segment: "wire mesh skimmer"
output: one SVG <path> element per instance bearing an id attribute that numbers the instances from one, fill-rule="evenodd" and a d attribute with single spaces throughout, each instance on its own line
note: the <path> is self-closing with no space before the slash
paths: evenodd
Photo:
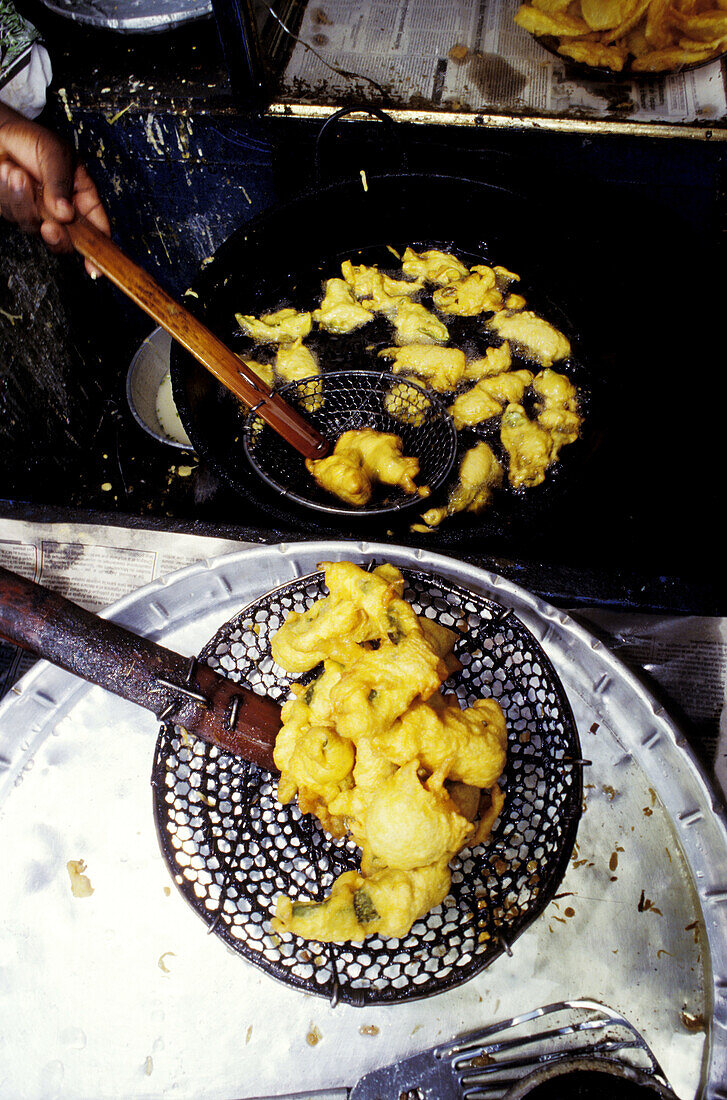
<path id="1" fill-rule="evenodd" d="M 581 811 L 582 784 L 580 744 L 570 705 L 550 661 L 527 627 L 508 609 L 431 574 L 404 569 L 405 597 L 417 612 L 463 634 L 455 649 L 463 668 L 447 684 L 465 707 L 484 695 L 494 695 L 504 710 L 509 732 L 504 807 L 487 845 L 461 852 L 452 863 L 452 887 L 444 904 L 425 915 L 401 940 L 369 936 L 362 944 L 324 945 L 270 932 L 277 895 L 322 900 L 339 874 L 358 867 L 359 851 L 349 840 L 328 838 L 313 817 L 301 815 L 295 803 L 283 807 L 277 802 L 275 777 L 169 725 L 160 730 L 152 776 L 156 824 L 163 853 L 179 890 L 208 925 L 229 946 L 269 974 L 302 991 L 361 1006 L 414 999 L 449 989 L 473 977 L 503 952 L 510 953 L 513 941 L 543 910 L 559 886 L 572 851 Z M 314 573 L 273 590 L 238 613 L 206 645 L 199 658 L 228 677 L 282 702 L 292 681 L 271 659 L 270 640 L 291 610 L 301 613 L 326 592 L 323 573 Z"/>
<path id="2" fill-rule="evenodd" d="M 419 459 L 420 469 L 417 483 L 434 491 L 450 474 L 456 455 L 457 434 L 452 420 L 440 400 L 411 381 L 389 372 L 353 371 L 336 371 L 290 383 L 279 390 L 280 397 L 303 414 L 307 422 L 317 429 L 333 444 L 346 431 L 366 428 L 399 436 L 402 441 L 402 454 Z M 375 484 L 371 501 L 360 507 L 348 505 L 320 487 L 308 471 L 300 454 L 283 440 L 253 413 L 246 420 L 243 439 L 246 454 L 252 466 L 267 484 L 303 506 L 327 513 L 350 516 L 367 516 L 396 511 L 421 503 L 422 498 L 399 487 Z"/>

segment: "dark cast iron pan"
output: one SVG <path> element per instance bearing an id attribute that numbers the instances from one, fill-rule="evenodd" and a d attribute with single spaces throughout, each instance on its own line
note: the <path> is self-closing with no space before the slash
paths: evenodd
<path id="1" fill-rule="evenodd" d="M 235 312 L 257 314 L 293 303 L 300 309 L 317 307 L 324 278 L 339 276 L 342 259 L 396 269 L 399 264 L 388 248 L 439 247 L 456 252 L 471 264 L 485 262 L 504 265 L 522 277 L 515 289 L 525 295 L 529 305 L 567 333 L 574 349 L 566 371 L 581 389 L 586 416 L 582 439 L 564 449 L 559 463 L 549 471 L 545 485 L 523 493 L 501 493 L 495 508 L 477 517 L 455 517 L 427 537 L 429 545 L 448 545 L 534 523 L 540 514 L 581 478 L 599 444 L 600 373 L 589 366 L 586 333 L 592 326 L 594 280 L 584 280 L 583 267 L 563 227 L 521 194 L 477 180 L 430 174 L 396 173 L 378 176 L 327 185 L 272 209 L 239 229 L 220 247 L 195 280 L 191 307 L 234 350 L 255 357 L 265 353 L 244 338 L 235 319 Z M 356 519 L 313 516 L 264 486 L 244 458 L 240 410 L 188 355 L 175 347 L 171 355 L 175 403 L 198 455 L 278 529 L 305 533 L 362 533 Z M 382 368 L 375 350 L 391 345 L 391 325 L 379 318 L 345 338 L 317 332 L 305 341 L 327 370 Z M 414 516 L 365 518 L 366 530 L 392 530 L 403 539 Z M 454 340 L 460 334 L 477 346 L 479 318 L 447 320 Z M 476 441 L 472 432 L 462 438 L 462 449 Z M 446 492 L 426 502 L 431 507 Z"/>

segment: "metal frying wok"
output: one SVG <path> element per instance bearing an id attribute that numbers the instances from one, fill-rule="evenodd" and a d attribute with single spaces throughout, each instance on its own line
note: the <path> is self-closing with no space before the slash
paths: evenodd
<path id="1" fill-rule="evenodd" d="M 578 481 L 599 444 L 597 378 L 588 366 L 582 333 L 591 327 L 593 283 L 584 286 L 583 270 L 558 218 L 555 223 L 520 194 L 479 181 L 440 175 L 396 173 L 329 185 L 274 208 L 234 232 L 202 269 L 189 299 L 192 308 L 232 349 L 255 355 L 235 322 L 235 312 L 258 314 L 292 304 L 301 309 L 318 306 L 323 279 L 339 275 L 343 259 L 391 269 L 397 265 L 389 247 L 401 251 L 406 245 L 452 249 L 468 263 L 499 263 L 518 273 L 529 306 L 563 329 L 574 347 L 567 372 L 580 388 L 586 416 L 582 438 L 562 451 L 561 461 L 549 471 L 545 484 L 524 493 L 501 493 L 495 508 L 477 517 L 455 517 L 429 537 L 433 544 L 498 533 L 531 521 Z M 261 483 L 244 457 L 240 412 L 233 401 L 179 348 L 172 349 L 172 373 L 175 402 L 198 455 L 278 529 L 299 533 L 361 531 L 356 518 L 314 516 Z M 317 332 L 306 341 L 328 371 L 376 366 L 375 348 L 392 343 L 387 322 L 378 319 L 344 339 Z M 366 529 L 405 531 L 416 516 L 411 512 L 404 517 L 365 517 Z M 459 334 L 476 340 L 477 318 L 464 318 L 449 324 L 455 343 Z"/>

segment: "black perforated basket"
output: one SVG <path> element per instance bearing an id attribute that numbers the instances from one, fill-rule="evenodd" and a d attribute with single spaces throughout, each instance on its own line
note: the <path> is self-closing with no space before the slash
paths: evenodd
<path id="1" fill-rule="evenodd" d="M 299 990 L 360 1006 L 397 1002 L 441 992 L 472 978 L 504 951 L 509 953 L 517 936 L 542 912 L 560 884 L 572 851 L 581 810 L 582 787 L 580 745 L 570 705 L 551 663 L 527 627 L 508 609 L 430 574 L 404 569 L 405 597 L 418 612 L 462 633 L 455 651 L 464 668 L 447 682 L 463 706 L 490 694 L 501 704 L 508 724 L 508 762 L 501 781 L 506 791 L 505 804 L 488 843 L 453 859 L 451 894 L 399 940 L 372 935 L 361 944 L 321 944 L 271 932 L 276 899 L 282 892 L 295 899 L 323 899 L 338 874 L 358 867 L 358 851 L 350 841 L 330 839 L 312 817 L 301 815 L 296 805 L 281 806 L 276 799 L 276 778 L 171 726 L 160 730 L 152 777 L 156 823 L 162 851 L 179 890 L 212 930 L 251 963 Z M 224 625 L 202 651 L 199 658 L 228 677 L 282 701 L 292 680 L 272 660 L 269 641 L 291 611 L 302 612 L 326 592 L 323 573 L 315 573 L 269 592 Z"/>
<path id="2" fill-rule="evenodd" d="M 457 449 L 457 434 L 451 418 L 437 397 L 409 380 L 387 372 L 350 370 L 332 372 L 290 383 L 280 389 L 280 395 L 295 408 L 333 444 L 347 431 L 366 429 L 398 436 L 402 442 L 402 454 L 419 460 L 417 484 L 435 491 L 451 472 Z M 358 507 L 346 503 L 319 486 L 307 469 L 302 456 L 283 440 L 256 415 L 252 413 L 246 420 L 243 441 L 246 455 L 252 466 L 268 485 L 299 504 L 330 514 L 367 517 L 401 510 L 422 503 L 422 497 L 398 487 L 376 484 L 370 502 Z"/>

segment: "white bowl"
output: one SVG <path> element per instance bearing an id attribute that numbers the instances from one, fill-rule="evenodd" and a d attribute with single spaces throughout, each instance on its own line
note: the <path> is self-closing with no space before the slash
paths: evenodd
<path id="1" fill-rule="evenodd" d="M 170 362 L 171 336 L 159 326 L 140 346 L 131 362 L 127 376 L 126 393 L 130 410 L 140 426 L 158 441 L 183 449 L 190 450 L 192 446 L 183 426 L 173 400 L 170 373 Z"/>

